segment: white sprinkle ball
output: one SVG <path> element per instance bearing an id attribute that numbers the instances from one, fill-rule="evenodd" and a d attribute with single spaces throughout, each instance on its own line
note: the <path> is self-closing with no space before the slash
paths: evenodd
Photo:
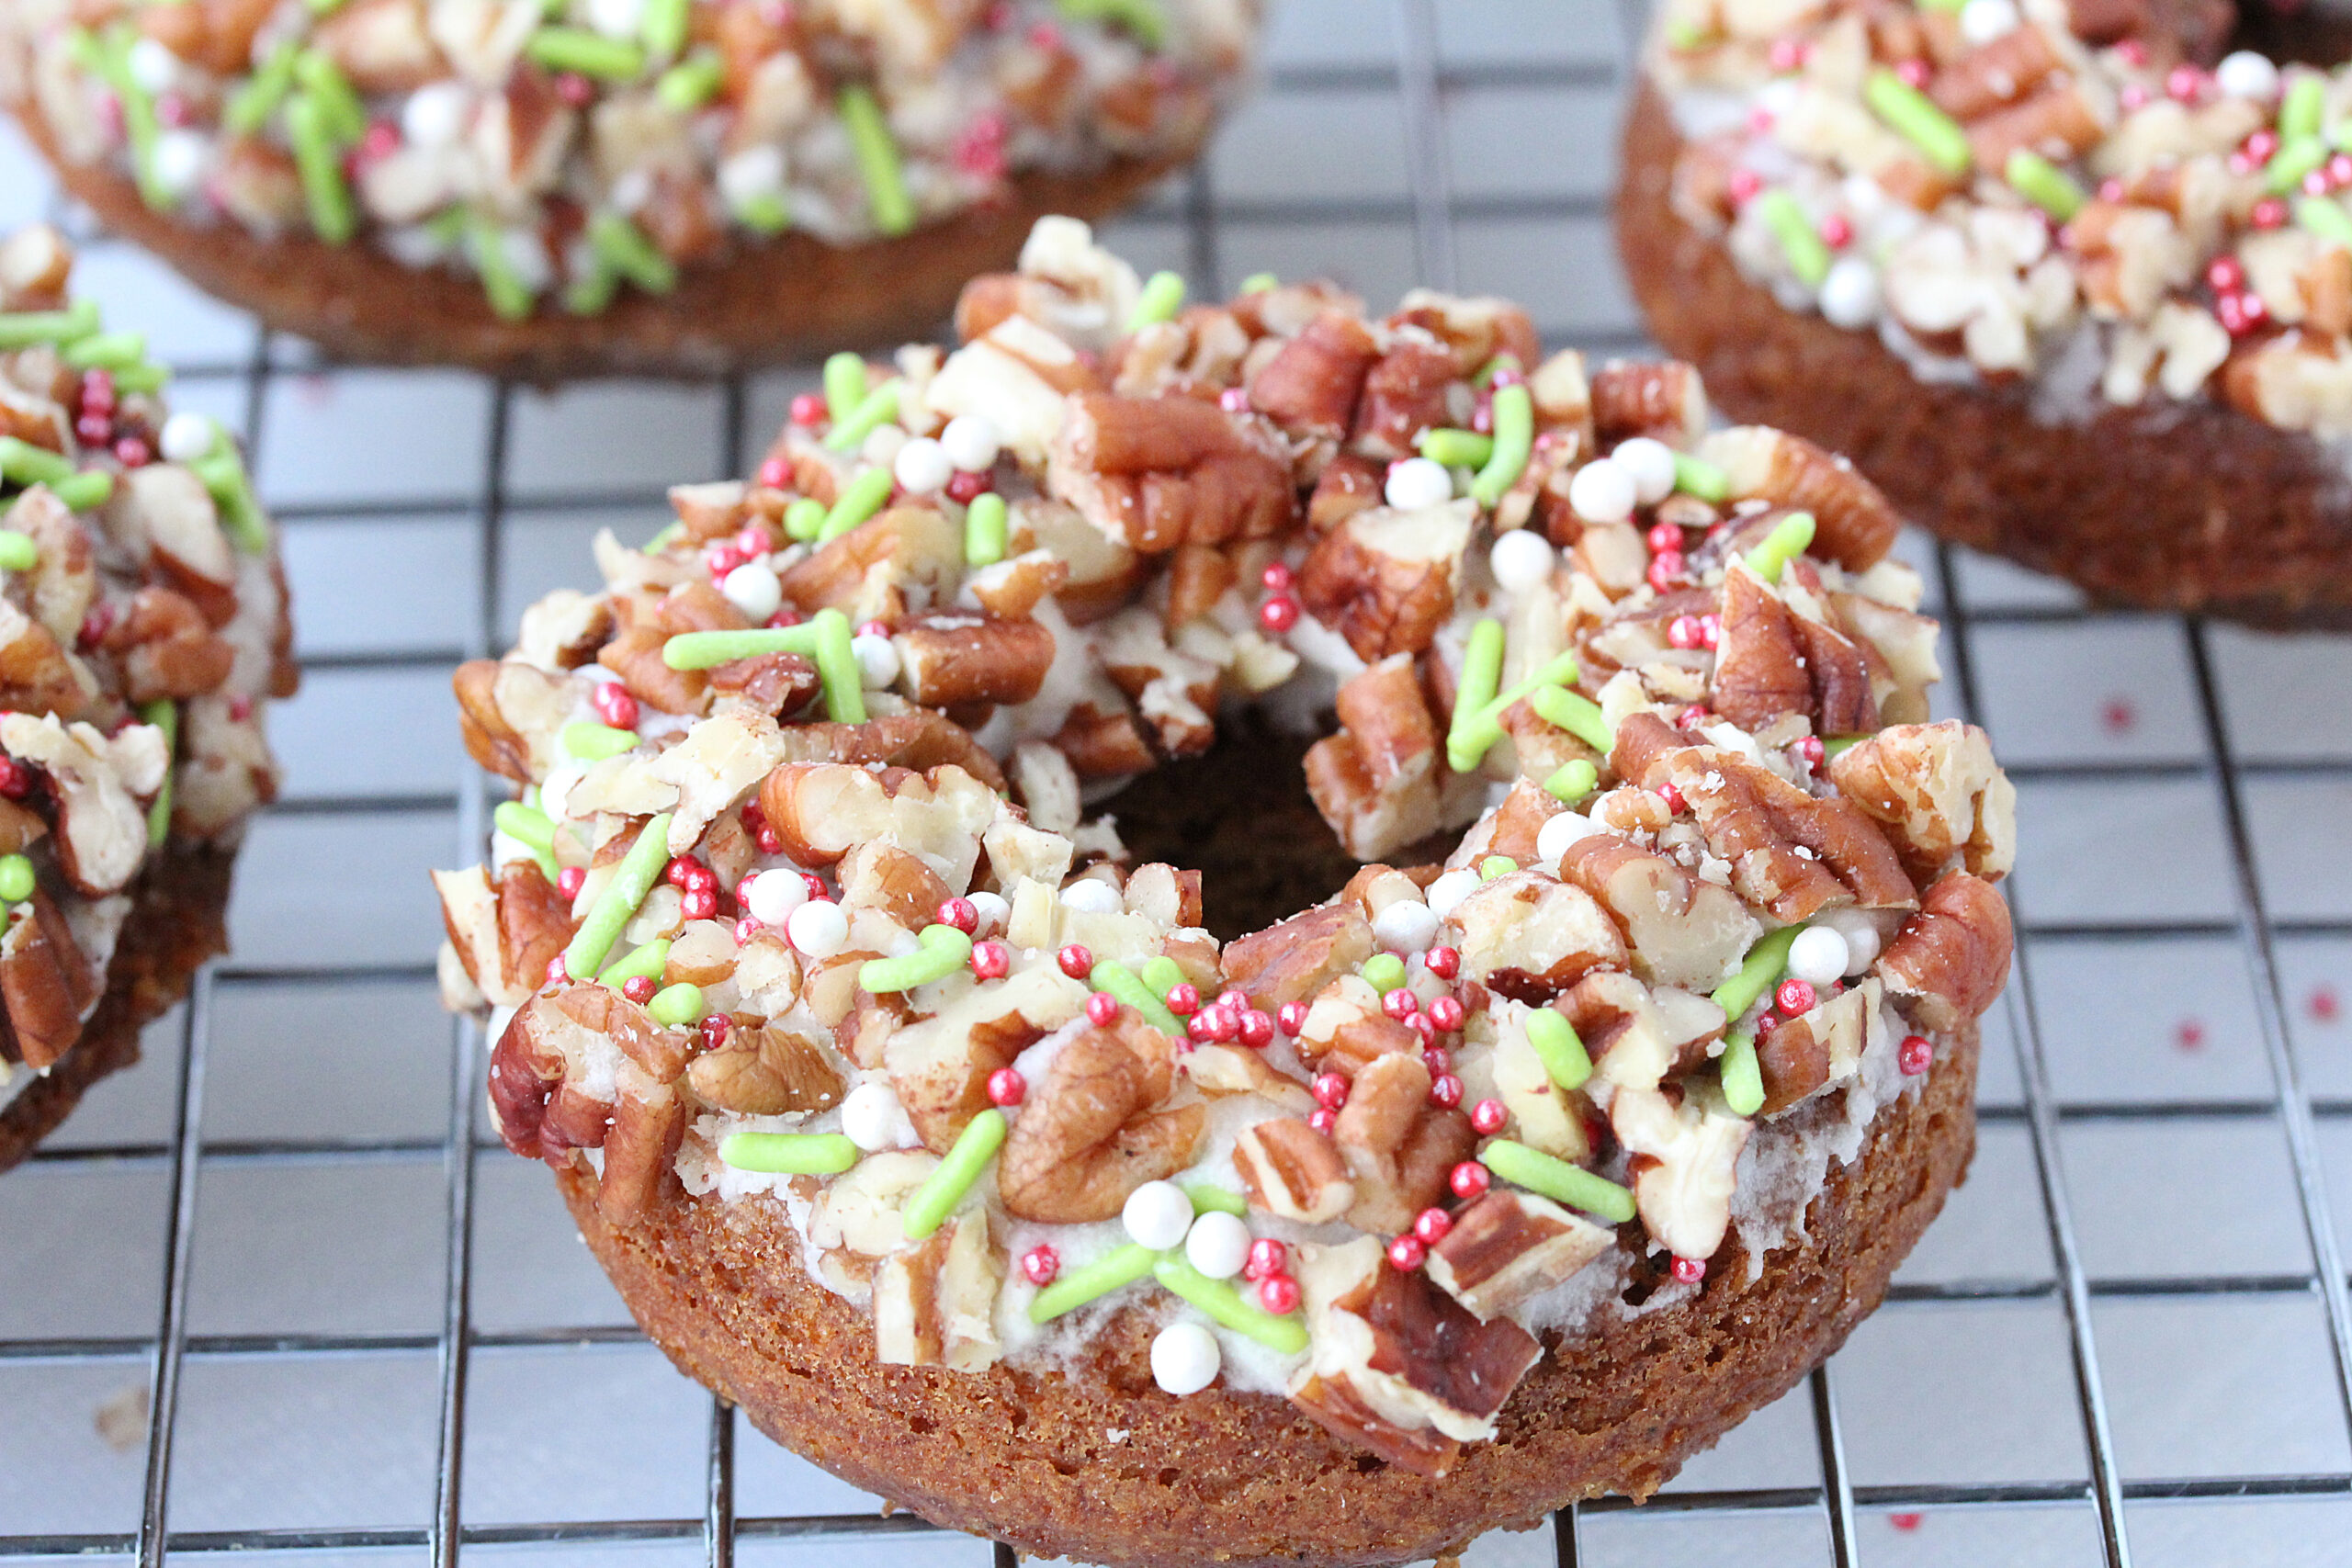
<path id="1" fill-rule="evenodd" d="M 1787 961 L 1789 973 L 1816 987 L 1824 987 L 1845 977 L 1849 953 L 1845 937 L 1827 925 L 1809 925 L 1794 938 Z"/>
<path id="2" fill-rule="evenodd" d="M 1653 438 L 1639 435 L 1620 443 L 1610 455 L 1610 459 L 1633 475 L 1638 503 L 1654 506 L 1674 491 L 1676 481 L 1676 465 L 1674 449 Z"/>
<path id="3" fill-rule="evenodd" d="M 966 896 L 974 908 L 978 917 L 977 929 L 981 931 L 1001 929 L 1009 921 L 1010 903 L 997 893 L 983 890 L 973 892 Z"/>
<path id="4" fill-rule="evenodd" d="M 1425 894 L 1428 908 L 1442 919 L 1450 915 L 1468 895 L 1481 885 L 1476 870 L 1465 868 L 1442 874 L 1430 884 Z"/>
<path id="5" fill-rule="evenodd" d="M 2021 23 L 2022 18 L 2015 0 L 1968 0 L 1960 12 L 1959 22 L 1962 37 L 1973 45 L 1988 43 L 2015 30 Z"/>
<path id="6" fill-rule="evenodd" d="M 1490 567 L 1497 582 L 1506 592 L 1516 594 L 1528 593 L 1549 581 L 1557 561 L 1556 553 L 1546 538 L 1532 528 L 1518 528 L 1502 534 L 1495 542 L 1490 554 Z"/>
<path id="7" fill-rule="evenodd" d="M 887 423 L 878 426 L 866 436 L 860 448 L 860 456 L 865 462 L 880 467 L 894 468 L 897 456 L 909 438 L 907 431 L 899 425 Z"/>
<path id="8" fill-rule="evenodd" d="M 1061 890 L 1060 900 L 1066 908 L 1083 913 L 1099 914 L 1121 913 L 1124 908 L 1124 900 L 1118 889 L 1100 879 L 1086 878 L 1071 883 Z"/>
<path id="9" fill-rule="evenodd" d="M 848 938 L 848 920 L 838 904 L 829 900 L 811 900 L 792 910 L 786 924 L 786 935 L 792 945 L 809 957 L 821 959 L 836 955 L 845 947 Z"/>
<path id="10" fill-rule="evenodd" d="M 191 463 L 214 452 L 220 438 L 220 428 L 210 416 L 192 411 L 184 410 L 170 415 L 160 436 L 161 453 L 169 461 L 181 464 Z"/>
<path id="11" fill-rule="evenodd" d="M 1002 442 L 1001 433 L 986 415 L 967 413 L 950 420 L 938 439 L 940 446 L 956 469 L 962 471 L 981 471 L 991 468 L 1000 454 Z"/>
<path id="12" fill-rule="evenodd" d="M 2276 64 L 2266 56 L 2248 51 L 2239 51 L 2225 56 L 2219 63 L 2215 73 L 2216 85 L 2224 96 L 2266 103 L 2276 97 L 2280 89 L 2280 73 Z"/>
<path id="13" fill-rule="evenodd" d="M 1193 1267 L 1210 1279 L 1228 1279 L 1242 1271 L 1253 1236 L 1241 1218 L 1222 1211 L 1209 1211 L 1194 1219 L 1185 1239 L 1186 1258 Z"/>
<path id="14" fill-rule="evenodd" d="M 1632 515 L 1637 502 L 1637 487 L 1632 472 L 1608 457 L 1585 465 L 1575 473 L 1570 482 L 1568 500 L 1572 510 L 1579 516 L 1592 523 L 1610 524 L 1624 521 Z"/>
<path id="15" fill-rule="evenodd" d="M 1162 1329 L 1155 1338 L 1150 1351 L 1154 1379 L 1162 1390 L 1179 1397 L 1201 1392 L 1215 1381 L 1221 1367 L 1221 1354 L 1215 1337 L 1198 1324 L 1182 1321 Z"/>
<path id="16" fill-rule="evenodd" d="M 1849 254 L 1833 263 L 1821 286 L 1817 302 L 1824 317 L 1834 325 L 1851 331 L 1866 327 L 1876 321 L 1881 310 L 1881 289 L 1877 273 L 1863 257 Z"/>
<path id="17" fill-rule="evenodd" d="M 423 86 L 411 95 L 401 108 L 401 128 L 404 141 L 424 149 L 438 149 L 454 143 L 463 131 L 467 101 L 466 90 L 456 82 L 438 82 Z"/>
<path id="18" fill-rule="evenodd" d="M 129 72 L 135 84 L 150 95 L 160 94 L 171 87 L 176 77 L 179 60 L 171 51 L 156 39 L 142 36 L 131 44 L 127 58 Z"/>
<path id="19" fill-rule="evenodd" d="M 729 571 L 719 586 L 722 594 L 754 623 L 763 623 L 777 611 L 782 602 L 780 578 L 765 559 L 750 561 Z"/>
<path id="20" fill-rule="evenodd" d="M 1583 838 L 1606 830 L 1581 814 L 1567 810 L 1547 818 L 1539 831 L 1536 845 L 1537 859 L 1544 863 L 1556 863 L 1568 848 Z"/>
<path id="21" fill-rule="evenodd" d="M 955 468 L 939 441 L 928 436 L 919 436 L 908 440 L 899 447 L 892 462 L 894 478 L 910 494 L 927 495 L 944 489 L 953 476 Z"/>
<path id="22" fill-rule="evenodd" d="M 1144 1182 L 1129 1195 L 1122 1210 L 1122 1223 L 1134 1242 L 1155 1250 L 1168 1250 L 1182 1243 L 1195 1217 L 1190 1198 L 1173 1183 L 1163 1179 Z"/>
<path id="23" fill-rule="evenodd" d="M 760 873 L 752 880 L 747 906 L 752 918 L 764 927 L 783 928 L 794 913 L 809 900 L 806 884 L 799 874 L 786 869 Z"/>
<path id="24" fill-rule="evenodd" d="M 871 690 L 887 689 L 896 682 L 901 671 L 902 660 L 891 637 L 873 633 L 861 633 L 852 638 L 852 652 L 859 666 L 862 686 Z"/>
<path id="25" fill-rule="evenodd" d="M 717 183 L 722 197 L 731 209 L 741 209 L 756 202 L 780 196 L 785 186 L 786 168 L 782 149 L 771 143 L 758 143 L 725 159 L 718 167 Z"/>
<path id="26" fill-rule="evenodd" d="M 891 1088 L 885 1082 L 871 1079 L 849 1090 L 842 1104 L 842 1131 L 860 1149 L 869 1153 L 899 1147 L 900 1123 L 904 1119 L 903 1106 Z"/>
<path id="27" fill-rule="evenodd" d="M 1383 908 L 1373 923 L 1373 932 L 1381 948 L 1396 954 L 1424 952 L 1433 943 L 1439 925 L 1439 916 L 1425 903 L 1416 899 L 1401 899 Z"/>
<path id="28" fill-rule="evenodd" d="M 193 192 L 200 182 L 211 145 L 204 135 L 189 130 L 168 130 L 157 136 L 152 156 L 152 176 L 158 186 L 178 197 Z"/>
<path id="29" fill-rule="evenodd" d="M 610 37 L 633 39 L 642 28 L 645 0 L 587 0 L 585 10 L 586 20 L 594 29 Z"/>
<path id="30" fill-rule="evenodd" d="M 1413 457 L 1390 464 L 1384 485 L 1384 497 L 1388 506 L 1404 512 L 1445 504 L 1453 499 L 1453 479 L 1447 468 L 1430 458 Z"/>
<path id="31" fill-rule="evenodd" d="M 1844 973 L 1849 976 L 1861 974 L 1878 958 L 1882 944 L 1876 923 L 1860 909 L 1841 908 L 1823 910 L 1813 923 L 1835 931 L 1846 942 L 1847 959 Z"/>

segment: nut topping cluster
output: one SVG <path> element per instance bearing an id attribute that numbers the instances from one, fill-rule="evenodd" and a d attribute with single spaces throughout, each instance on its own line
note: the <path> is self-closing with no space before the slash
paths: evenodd
<path id="1" fill-rule="evenodd" d="M 779 1204 L 810 1279 L 871 1314 L 882 1359 L 977 1371 L 1139 1314 L 1162 1388 L 1281 1393 L 1351 1442 L 1433 1474 L 1484 1438 L 1544 1342 L 1614 1310 L 1645 1255 L 1687 1292 L 1794 1234 L 1803 1202 L 1742 1190 L 1743 1151 L 1796 1148 L 1817 1123 L 1864 1126 L 1970 1027 L 2007 978 L 2013 795 L 1975 729 L 1926 719 L 1935 638 L 1882 498 L 1842 463 L 1775 432 L 1705 432 L 1704 395 L 1688 368 L 1541 357 L 1525 315 L 1505 302 L 1417 294 L 1380 319 L 1330 287 L 1255 279 L 1231 302 L 1186 306 L 1150 290 L 1074 221 L 1046 220 L 1014 275 L 976 280 L 957 313 L 962 343 L 832 362 L 748 482 L 677 491 L 677 520 L 639 550 L 601 538 L 602 592 L 555 594 L 527 614 L 516 652 L 457 673 L 468 746 L 513 784 L 487 867 L 441 874 L 450 1003 L 492 1011 L 492 1100 L 511 1148 L 594 1174 L 605 1214 L 628 1224 L 686 1203 Z M 1223 945 L 1204 929 L 1199 874 L 1132 859 L 1087 792 L 1212 743 L 1224 705 L 1265 698 L 1339 716 L 1306 763 L 1315 800 L 1363 868 L 1323 905 Z"/>

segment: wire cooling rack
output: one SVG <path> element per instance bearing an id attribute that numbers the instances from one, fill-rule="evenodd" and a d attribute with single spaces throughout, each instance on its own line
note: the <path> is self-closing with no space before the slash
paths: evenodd
<path id="1" fill-rule="evenodd" d="M 232 1562 L 299 1568 L 469 1562 L 981 1568 L 988 1543 L 933 1530 L 784 1454 L 680 1376 L 633 1329 L 537 1168 L 499 1153 L 480 1121 L 482 1041 L 433 1002 L 436 915 L 422 872 L 474 859 L 488 799 L 457 742 L 447 667 L 503 649 L 525 603 L 588 571 L 593 531 L 652 532 L 666 484 L 741 470 L 808 375 L 695 386 L 596 385 L 548 396 L 448 374 L 336 370 L 192 293 L 148 257 L 88 234 L 83 282 L 184 367 L 179 396 L 240 429 L 288 537 L 308 683 L 275 721 L 289 793 L 251 832 L 232 916 L 236 950 L 0 1195 L 0 1561 Z M 2047 581 L 1910 539 L 1949 635 L 1944 707 L 1988 726 L 2021 790 L 2018 976 L 1989 1025 L 1977 1164 L 1877 1314 L 1810 1382 L 1747 1423 L 1644 1508 L 1600 1503 L 1473 1549 L 1472 1568 L 1590 1563 L 2352 1564 L 2352 1344 L 2344 1266 L 2352 1157 L 2352 643 L 2088 612 Z M 1608 353 L 1641 343 L 1606 233 L 1613 127 L 1636 17 L 1606 0 L 1283 0 L 1265 90 L 1197 167 L 1113 231 L 1139 265 L 1178 265 L 1204 291 L 1260 269 L 1336 275 L 1381 301 L 1418 279 L 1532 300 L 1548 337 Z M 0 219 L 59 210 L 38 165 L 12 138 L 0 144 Z"/>

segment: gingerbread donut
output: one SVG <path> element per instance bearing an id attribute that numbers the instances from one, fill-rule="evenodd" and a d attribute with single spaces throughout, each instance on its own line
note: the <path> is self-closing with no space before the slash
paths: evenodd
<path id="1" fill-rule="evenodd" d="M 1055 211 L 1109 212 L 1193 156 L 1250 64 L 1255 0 L 191 0 L 162 7 L 136 0 L 31 0 L 0 8 L 0 91 L 74 196 L 215 294 L 343 357 L 444 363 L 539 380 L 598 372 L 704 374 L 931 331 L 973 271 L 1008 265 L 1035 218 Z"/>
<path id="2" fill-rule="evenodd" d="M 1668 6 L 1649 43 L 1627 126 L 1617 226 L 1629 276 L 1659 342 L 1698 365 L 1730 412 L 1793 429 L 1851 457 L 1905 512 L 1950 537 L 2069 578 L 2099 602 L 2220 614 L 2267 625 L 2352 621 L 2352 495 L 2343 457 L 2351 433 L 2352 154 L 2343 151 L 2352 78 L 2238 51 L 2208 70 L 2231 20 L 2228 6 L 2065 5 L 2051 0 L 1785 5 L 1728 0 Z"/>
<path id="3" fill-rule="evenodd" d="M 269 522 L 257 509 L 237 448 L 209 417 L 169 413 L 160 392 L 167 373 L 146 360 L 140 333 L 105 331 L 97 306 L 71 297 L 72 247 L 51 229 L 33 227 L 0 242 L 0 1171 L 14 1166 L 74 1108 L 92 1082 L 137 1060 L 140 1030 L 179 1000 L 196 966 L 226 947 L 223 917 L 233 855 L 246 818 L 277 794 L 277 772 L 264 734 L 263 702 L 296 689 L 285 584 Z"/>
<path id="4" fill-rule="evenodd" d="M 1416 292 L 1382 318 L 1331 288 L 1256 279 L 1232 302 L 1174 310 L 1069 220 L 1046 220 L 1014 273 L 976 279 L 958 306 L 959 345 L 832 364 L 750 481 L 679 489 L 675 521 L 640 548 L 600 538 L 601 591 L 557 592 L 526 613 L 515 651 L 457 672 L 468 747 L 514 786 L 488 865 L 441 874 L 447 1000 L 491 1017 L 490 1099 L 508 1146 L 550 1164 L 589 1243 L 652 1338 L 779 1442 L 932 1519 L 1045 1554 L 1112 1564 L 1392 1562 L 1432 1556 L 1604 1491 L 1647 1495 L 1744 1415 L 1790 1388 L 1871 1308 L 1973 1151 L 1976 1021 L 2007 978 L 2014 795 L 1979 730 L 1927 717 L 1937 639 L 1878 491 L 1807 442 L 1758 427 L 1705 434 L 1706 399 L 1690 367 L 1542 355 L 1525 313 L 1506 302 Z M 1304 912 L 1220 943 L 1216 888 L 1176 863 L 1135 863 L 1114 817 L 1084 809 L 1122 780 L 1216 745 L 1219 714 L 1245 706 L 1310 733 L 1306 787 L 1359 870 Z"/>

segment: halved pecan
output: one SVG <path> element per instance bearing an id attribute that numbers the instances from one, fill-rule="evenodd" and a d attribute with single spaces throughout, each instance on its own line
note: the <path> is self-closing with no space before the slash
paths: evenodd
<path id="1" fill-rule="evenodd" d="M 79 1040 L 85 1013 L 99 996 L 99 979 L 76 942 L 70 925 L 44 891 L 37 886 L 28 904 L 9 921 L 5 936 L 0 936 L 0 1002 L 5 1002 L 9 1049 L 4 1054 L 38 1071 L 49 1067 Z"/>
<path id="2" fill-rule="evenodd" d="M 1612 832 L 1590 833 L 1570 844 L 1560 858 L 1560 877 L 1587 890 L 1614 916 L 1625 935 L 1634 973 L 1657 984 L 1710 990 L 1735 971 L 1762 930 L 1736 895 Z"/>
<path id="3" fill-rule="evenodd" d="M 1202 1104 L 1167 1105 L 1176 1083 L 1173 1042 L 1128 1009 L 1111 1024 L 1088 1026 L 1063 1046 L 1043 1082 L 1033 1089 L 1004 1145 L 998 1171 L 1001 1195 L 1008 1212 L 1020 1218 L 1072 1224 L 1114 1218 L 1137 1186 L 1182 1170 L 1192 1159 L 1206 1122 Z"/>
<path id="4" fill-rule="evenodd" d="M 1590 969 L 1623 967 L 1629 955 L 1616 925 L 1586 890 L 1533 871 L 1507 874 L 1475 889 L 1445 919 L 1444 924 L 1455 933 L 1463 976 L 1518 1000 L 1537 1003 L 1568 987 Z"/>
<path id="5" fill-rule="evenodd" d="M 1981 1015 L 1999 995 L 2007 978 L 2013 943 L 2012 925 L 2007 905 L 1991 884 L 1964 872 L 1951 872 L 1939 878 L 1924 895 L 1919 910 L 1907 919 L 1882 954 L 1877 970 L 1891 994 L 1909 1002 L 1916 1021 L 1929 1030 L 1948 1032 L 1962 1028 Z"/>
<path id="6" fill-rule="evenodd" d="M 1498 1187 L 1456 1214 L 1452 1227 L 1428 1256 L 1429 1277 L 1484 1323 L 1571 1276 L 1614 1245 L 1613 1233 L 1535 1195 Z"/>
<path id="7" fill-rule="evenodd" d="M 1876 729 L 1880 720 L 1868 654 L 1842 632 L 1792 610 L 1742 565 L 1725 574 L 1721 638 L 1711 694 L 1713 707 L 1744 729 L 1758 731 L 1786 713 L 1801 713 L 1812 717 L 1816 734 L 1854 735 Z"/>
<path id="8" fill-rule="evenodd" d="M 745 1014 L 735 1019 L 726 1047 L 697 1056 L 687 1067 L 684 1080 L 703 1101 L 720 1109 L 756 1116 L 826 1111 L 840 1101 L 844 1083 L 818 1042 Z"/>
<path id="9" fill-rule="evenodd" d="M 1374 940 L 1369 921 L 1357 905 L 1343 901 L 1308 910 L 1270 928 L 1235 940 L 1224 951 L 1224 965 L 1228 983 L 1245 991 L 1254 1008 L 1272 1010 L 1289 1001 L 1306 1001 L 1340 975 L 1351 973 L 1373 953 Z"/>
<path id="10" fill-rule="evenodd" d="M 909 694 L 920 705 L 944 709 L 976 702 L 1016 705 L 1035 697 L 1053 661 L 1056 645 L 1052 633 L 1034 620 L 948 610 L 898 623 L 891 637 L 899 651 Z"/>
<path id="11" fill-rule="evenodd" d="M 1453 612 L 1464 558 L 1476 520 L 1476 503 L 1468 500 L 1406 513 L 1382 507 L 1355 513 L 1318 539 L 1302 567 L 1297 584 L 1301 603 L 1319 620 L 1338 630 L 1359 657 L 1369 662 L 1393 654 L 1423 652 Z"/>
<path id="12" fill-rule="evenodd" d="M 1346 1215 L 1348 1223 L 1363 1231 L 1392 1235 L 1408 1230 L 1419 1213 L 1444 1198 L 1449 1172 L 1474 1151 L 1478 1137 L 1464 1111 L 1430 1103 L 1431 1073 L 1419 1055 L 1405 1051 L 1378 1055 L 1353 1076 L 1348 1101 L 1339 1113 L 1332 1135 L 1353 1179 L 1354 1200 Z"/>
<path id="13" fill-rule="evenodd" d="M 1833 760 L 1829 773 L 1843 793 L 1865 811 L 1892 829 L 1907 864 L 1925 881 L 1949 867 L 1956 856 L 1961 868 L 1995 882 L 2006 875 L 2014 863 L 2016 791 L 1994 759 L 1987 736 L 1975 727 L 1950 720 L 1934 724 L 1896 726 L 1880 731 Z"/>
<path id="14" fill-rule="evenodd" d="M 1146 553 L 1161 554 L 1183 543 L 1213 544 L 1274 536 L 1295 522 L 1298 508 L 1286 454 L 1265 425 L 1240 423 L 1213 405 L 1182 396 L 1136 400 L 1102 392 L 1080 392 L 1069 399 L 1048 459 L 1047 486 L 1050 494 L 1073 505 L 1105 535 Z"/>
<path id="15" fill-rule="evenodd" d="M 1701 445 L 1701 457 L 1726 469 L 1734 497 L 1758 498 L 1814 515 L 1817 529 L 1807 552 L 1856 571 L 1865 570 L 1884 558 L 1900 530 L 1901 520 L 1883 493 L 1842 457 L 1789 433 L 1746 425 L 1713 434 Z"/>

